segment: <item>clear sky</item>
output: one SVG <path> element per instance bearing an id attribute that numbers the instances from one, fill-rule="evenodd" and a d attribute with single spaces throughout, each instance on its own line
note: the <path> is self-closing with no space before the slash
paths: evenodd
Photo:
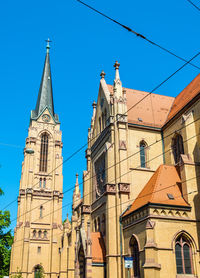
<path id="1" fill-rule="evenodd" d="M 1 103 L 0 162 L 0 186 L 5 191 L 5 196 L 0 198 L 0 208 L 15 199 L 18 194 L 21 171 L 21 164 L 23 160 L 23 150 L 29 124 L 30 112 L 35 107 L 45 56 L 45 41 L 48 37 L 52 40 L 50 54 L 53 84 L 55 111 L 59 116 L 63 135 L 63 154 L 64 160 L 87 141 L 87 133 L 92 113 L 92 103 L 97 97 L 101 70 L 106 71 L 106 82 L 112 85 L 114 77 L 114 70 L 113 65 L 116 59 L 120 62 L 120 75 L 124 87 L 147 91 L 151 90 L 183 64 L 180 60 L 151 45 L 83 6 L 75 0 L 64 0 L 54 1 L 50 0 L 20 1 L 9 0 L 0 2 L 0 83 Z M 185 0 L 152 1 L 146 0 L 141 1 L 127 0 L 84 0 L 89 4 L 121 22 L 186 59 L 189 59 L 200 50 L 200 30 L 199 26 L 200 12 Z M 200 71 L 188 65 L 156 92 L 164 95 L 176 96 Z M 79 180 L 82 181 L 82 171 L 86 169 L 85 151 L 82 151 L 72 159 L 63 165 L 64 184 L 62 189 L 66 190 L 75 184 L 75 172 L 80 174 Z M 11 210 L 11 219 L 15 219 L 17 212 L 17 202 L 7 208 Z M 63 198 L 63 206 L 72 201 L 72 190 Z M 71 204 L 63 209 L 63 218 L 65 218 L 67 211 L 71 212 Z M 200 67 L 200 57 L 193 62 Z M 200 0 L 193 0 L 195 4 L 200 5 Z M 17 222 L 12 221 L 12 229 Z"/>

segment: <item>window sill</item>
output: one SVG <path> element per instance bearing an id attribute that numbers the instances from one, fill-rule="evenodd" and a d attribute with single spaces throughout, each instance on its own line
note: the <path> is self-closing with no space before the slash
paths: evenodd
<path id="1" fill-rule="evenodd" d="M 141 168 L 128 168 L 131 170 L 144 171 L 149 172 L 153 172 L 153 173 L 156 171 L 149 168 L 145 168 L 139 167 Z"/>
<path id="2" fill-rule="evenodd" d="M 198 277 L 193 274 L 178 274 L 177 273 L 176 278 L 195 278 Z"/>

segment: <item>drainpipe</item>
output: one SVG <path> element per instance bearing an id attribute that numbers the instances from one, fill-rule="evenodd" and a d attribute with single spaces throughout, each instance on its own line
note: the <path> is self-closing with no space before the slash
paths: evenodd
<path id="1" fill-rule="evenodd" d="M 123 276 L 123 262 L 122 247 L 122 217 L 125 212 L 132 206 L 130 204 L 120 215 L 119 219 L 120 227 L 120 250 L 121 264 L 121 268 L 122 278 Z"/>

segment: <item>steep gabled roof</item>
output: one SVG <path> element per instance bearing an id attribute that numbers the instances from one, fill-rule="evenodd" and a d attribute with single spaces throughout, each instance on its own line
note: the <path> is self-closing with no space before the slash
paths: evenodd
<path id="1" fill-rule="evenodd" d="M 105 246 L 104 242 L 103 237 L 102 237 L 100 232 L 93 232 L 91 233 L 92 247 L 92 261 L 94 262 L 101 263 L 105 262 L 105 258 L 106 254 Z"/>
<path id="2" fill-rule="evenodd" d="M 58 122 L 58 115 L 55 114 L 54 111 L 53 95 L 52 84 L 51 72 L 50 65 L 49 49 L 50 47 L 48 43 L 47 45 L 47 50 L 45 60 L 42 77 L 41 80 L 40 87 L 39 91 L 36 105 L 35 110 L 34 109 L 31 113 L 31 119 L 36 119 L 42 114 L 45 109 L 46 107 L 56 122 Z"/>
<path id="3" fill-rule="evenodd" d="M 200 93 L 200 74 L 198 74 L 192 81 L 181 93 L 177 95 L 171 109 L 166 121 L 166 123 L 169 121 L 182 109 L 194 98 Z"/>
<path id="4" fill-rule="evenodd" d="M 142 126 L 147 126 L 160 128 L 165 124 L 166 120 L 175 98 L 163 95 L 153 94 L 148 95 L 149 93 L 147 92 L 135 90 L 134 89 L 122 88 L 126 90 L 127 103 L 128 115 L 128 121 L 129 123 L 136 124 Z M 113 86 L 111 85 L 107 85 L 111 94 L 113 94 Z M 138 104 L 133 108 L 132 109 L 130 108 L 136 104 L 137 102 Z M 138 102 L 141 100 L 142 100 L 139 104 Z M 152 112 L 153 109 L 153 114 Z"/>
<path id="5" fill-rule="evenodd" d="M 138 209 L 148 204 L 159 204 L 166 205 L 179 206 L 190 207 L 188 203 L 187 203 L 182 196 L 181 191 L 179 186 L 181 182 L 180 178 L 176 169 L 174 166 L 160 165 L 156 171 L 142 190 L 129 209 L 125 212 L 123 216 L 125 216 Z"/>

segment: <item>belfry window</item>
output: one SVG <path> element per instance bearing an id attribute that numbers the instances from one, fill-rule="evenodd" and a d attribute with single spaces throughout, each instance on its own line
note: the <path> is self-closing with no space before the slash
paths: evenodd
<path id="1" fill-rule="evenodd" d="M 176 164 L 180 161 L 181 155 L 182 154 L 184 154 L 184 152 L 183 140 L 182 136 L 179 134 L 177 134 L 172 140 L 172 148 L 174 159 L 175 164 Z"/>
<path id="2" fill-rule="evenodd" d="M 47 172 L 47 167 L 48 151 L 48 135 L 49 134 L 46 133 L 42 134 L 41 139 L 40 158 L 40 165 L 39 170 L 42 172 Z"/>
<path id="3" fill-rule="evenodd" d="M 191 274 L 193 273 L 192 264 L 192 253 L 191 246 L 187 239 L 183 236 L 181 236 L 176 240 L 175 247 L 176 265 L 177 270 L 177 274 Z"/>
<path id="4" fill-rule="evenodd" d="M 147 158 L 147 145 L 145 141 L 141 141 L 140 144 L 140 164 L 141 168 L 146 168 L 147 166 L 147 160 L 146 162 Z"/>
<path id="5" fill-rule="evenodd" d="M 46 188 L 46 178 L 44 178 L 43 184 L 43 188 Z"/>

